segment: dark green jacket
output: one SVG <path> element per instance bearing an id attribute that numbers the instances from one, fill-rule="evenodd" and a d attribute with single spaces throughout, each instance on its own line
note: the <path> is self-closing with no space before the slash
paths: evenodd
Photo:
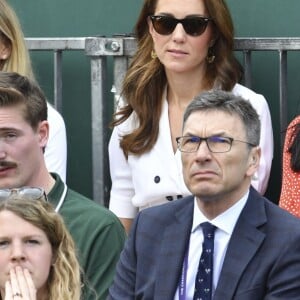
<path id="1" fill-rule="evenodd" d="M 71 189 L 67 188 L 65 197 L 62 205 L 59 210 L 73 238 L 77 248 L 79 261 L 84 272 L 85 282 L 82 299 L 86 300 L 105 299 L 108 293 L 108 289 L 112 283 L 113 278 L 115 271 L 115 266 L 117 262 L 125 240 L 125 233 L 123 227 L 116 216 L 107 209 Z M 61 179 L 57 174 L 51 174 L 56 181 L 54 186 L 48 195 L 49 200 L 56 208 L 63 194 L 65 185 Z"/>

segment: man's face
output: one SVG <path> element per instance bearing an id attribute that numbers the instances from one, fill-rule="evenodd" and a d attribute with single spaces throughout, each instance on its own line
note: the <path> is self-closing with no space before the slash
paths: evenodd
<path id="1" fill-rule="evenodd" d="M 39 175 L 40 168 L 43 157 L 43 153 L 42 149 L 46 146 L 48 131 L 48 125 L 47 121 L 39 122 L 36 132 L 23 117 L 23 105 L 15 105 L 17 106 L 5 107 L 0 107 L 0 188 L 13 188 L 17 187 L 35 185 L 36 179 Z"/>
<path id="2" fill-rule="evenodd" d="M 250 185 L 251 178 L 258 166 L 260 151 L 257 146 L 250 149 L 248 145 L 237 141 L 233 141 L 230 152 L 220 153 L 213 153 L 209 150 L 205 141 L 202 141 L 197 152 L 191 153 L 182 152 L 183 173 L 185 182 L 190 191 L 202 201 L 206 202 L 216 200 L 235 202 L 244 194 Z M 207 111 L 205 112 L 199 111 L 191 114 L 186 121 L 183 132 L 183 136 L 198 136 L 203 138 L 213 136 L 229 137 L 235 139 L 247 142 L 245 130 L 241 119 L 236 115 L 232 115 L 219 111 Z"/>

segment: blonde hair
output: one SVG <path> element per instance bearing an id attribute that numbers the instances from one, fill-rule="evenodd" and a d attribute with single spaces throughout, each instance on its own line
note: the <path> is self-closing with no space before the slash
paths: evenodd
<path id="1" fill-rule="evenodd" d="M 48 293 L 48 300 L 55 300 L 59 299 L 70 300 L 80 300 L 81 291 L 80 267 L 76 256 L 75 245 L 71 236 L 67 229 L 61 216 L 55 212 L 51 204 L 42 200 L 33 200 L 27 197 L 13 194 L 0 202 L 0 212 L 5 210 L 9 211 L 42 230 L 46 235 L 52 247 L 52 250 L 55 261 L 51 268 L 47 283 Z M 0 300 L 2 300 L 1 295 Z"/>
<path id="2" fill-rule="evenodd" d="M 19 20 L 16 14 L 12 8 L 5 0 L 0 0 L 0 40 L 4 43 L 11 48 L 11 54 L 3 63 L 1 71 L 16 72 L 24 76 L 34 79 L 34 77 L 30 58 L 28 50 L 26 46 L 24 37 Z"/>

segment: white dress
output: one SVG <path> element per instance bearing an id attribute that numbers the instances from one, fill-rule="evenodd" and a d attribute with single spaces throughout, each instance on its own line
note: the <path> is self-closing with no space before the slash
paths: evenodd
<path id="1" fill-rule="evenodd" d="M 138 210 L 148 207 L 161 204 L 177 198 L 191 194 L 185 185 L 182 172 L 181 156 L 178 150 L 174 155 L 171 139 L 168 112 L 168 103 L 165 98 L 163 105 L 162 113 L 159 125 L 159 133 L 157 141 L 154 147 L 148 152 L 140 156 L 129 155 L 127 161 L 119 144 L 120 137 L 129 132 L 138 125 L 134 112 L 125 122 L 114 128 L 109 145 L 109 159 L 112 184 L 109 207 L 119 218 L 134 218 Z M 270 173 L 273 155 L 273 135 L 271 119 L 269 108 L 266 99 L 261 95 L 256 93 L 240 84 L 236 84 L 231 92 L 249 100 L 258 113 L 261 123 L 261 135 L 260 139 L 261 155 L 260 165 L 257 173 L 252 180 L 252 184 L 262 195 L 266 190 Z"/>

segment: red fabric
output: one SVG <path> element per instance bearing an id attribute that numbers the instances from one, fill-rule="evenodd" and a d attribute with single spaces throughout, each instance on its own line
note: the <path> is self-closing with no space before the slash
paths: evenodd
<path id="1" fill-rule="evenodd" d="M 294 132 L 296 124 L 300 123 L 300 115 L 291 121 L 288 127 L 285 138 L 283 153 L 283 159 L 282 182 L 281 193 L 280 197 L 279 206 L 288 211 L 294 215 L 300 218 L 300 172 L 295 172 L 291 170 L 290 163 L 291 154 L 288 151 L 288 149 L 291 144 L 293 140 L 291 138 Z"/>

